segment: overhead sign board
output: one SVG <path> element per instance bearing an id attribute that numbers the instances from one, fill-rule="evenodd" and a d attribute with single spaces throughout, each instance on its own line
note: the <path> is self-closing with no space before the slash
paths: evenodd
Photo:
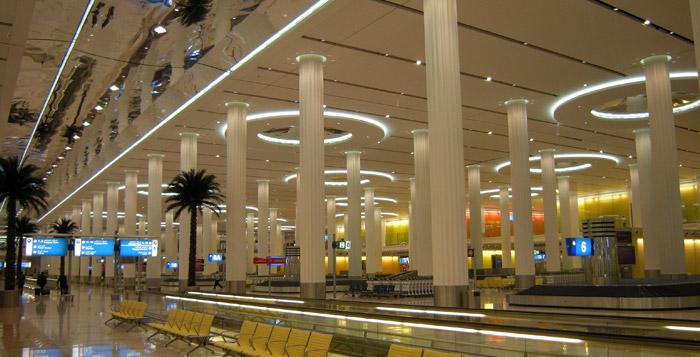
<path id="1" fill-rule="evenodd" d="M 29 237 L 25 239 L 25 256 L 66 256 L 68 249 L 68 240 L 63 238 L 37 238 Z"/>
<path id="2" fill-rule="evenodd" d="M 89 239 L 75 239 L 74 244 L 74 256 L 112 256 L 114 253 L 114 239 Z"/>
<path id="3" fill-rule="evenodd" d="M 178 267 L 178 263 L 176 262 L 166 262 L 166 269 L 177 269 Z"/>
<path id="4" fill-rule="evenodd" d="M 271 265 L 275 266 L 282 265 L 286 264 L 286 259 L 285 257 L 277 256 L 273 256 L 271 257 L 264 257 L 266 258 L 258 257 L 254 257 L 253 262 L 254 264 L 259 265 Z"/>
<path id="5" fill-rule="evenodd" d="M 593 244 L 591 238 L 566 238 L 566 248 L 567 256 L 593 256 Z"/>
<path id="6" fill-rule="evenodd" d="M 223 260 L 223 255 L 221 254 L 216 253 L 212 254 L 209 254 L 208 257 L 209 262 L 222 262 Z"/>
<path id="7" fill-rule="evenodd" d="M 343 239 L 333 242 L 334 248 L 337 249 L 343 250 L 347 250 L 351 249 L 351 242 Z"/>
<path id="8" fill-rule="evenodd" d="M 156 257 L 158 252 L 158 240 L 120 240 L 119 248 L 120 247 L 119 252 L 120 256 L 127 257 Z"/>

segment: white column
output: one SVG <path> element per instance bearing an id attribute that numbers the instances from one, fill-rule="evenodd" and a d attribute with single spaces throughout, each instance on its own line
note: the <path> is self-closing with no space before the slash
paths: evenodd
<path id="1" fill-rule="evenodd" d="M 562 252 L 562 263 L 564 270 L 572 270 L 576 265 L 574 261 L 578 257 L 570 257 L 566 255 L 564 241 L 566 238 L 575 237 L 575 233 L 571 231 L 571 216 L 570 193 L 570 182 L 568 176 L 559 176 L 558 178 L 559 201 L 560 221 L 561 236 L 562 242 L 561 246 Z"/>
<path id="2" fill-rule="evenodd" d="M 175 232 L 174 223 L 174 215 L 173 211 L 167 211 L 164 215 L 165 219 L 164 236 L 163 240 L 165 244 L 165 255 L 166 259 L 163 265 L 163 272 L 169 275 L 173 275 L 175 271 L 166 269 L 165 263 L 170 262 L 178 262 L 178 252 L 177 248 L 178 243 L 177 236 Z"/>
<path id="3" fill-rule="evenodd" d="M 651 278 L 659 276 L 660 272 L 661 251 L 659 245 L 660 236 L 664 233 L 659 231 L 660 227 L 657 207 L 653 201 L 654 199 L 652 191 L 654 188 L 652 166 L 651 142 L 648 127 L 634 130 L 640 194 L 639 199 L 640 204 L 644 251 L 644 261 L 645 275 Z"/>
<path id="4" fill-rule="evenodd" d="M 630 180 L 629 195 L 631 203 L 631 212 L 629 218 L 630 226 L 633 227 L 641 228 L 643 220 L 642 213 L 641 205 L 642 197 L 642 193 L 640 187 L 640 178 L 639 171 L 637 162 L 629 165 Z"/>
<path id="5" fill-rule="evenodd" d="M 82 199 L 81 225 L 81 234 L 85 236 L 86 235 L 91 235 L 91 219 L 90 215 L 92 203 L 92 199 Z M 87 283 L 89 280 L 89 271 L 90 257 L 81 257 L 77 260 L 80 266 L 79 270 L 80 272 L 80 281 L 83 283 Z"/>
<path id="6" fill-rule="evenodd" d="M 653 175 L 652 180 L 653 186 L 652 195 L 660 231 L 665 233 L 659 236 L 659 247 L 662 247 L 660 264 L 661 274 L 673 278 L 685 278 L 687 274 L 684 247 L 684 236 L 682 224 L 682 214 L 679 181 L 679 170 L 675 127 L 672 109 L 672 97 L 668 66 L 671 56 L 662 55 L 649 57 L 641 61 L 644 68 L 648 109 L 650 116 L 649 122 L 652 159 L 651 163 Z"/>
<path id="7" fill-rule="evenodd" d="M 408 236 L 409 256 L 409 265 L 410 269 L 415 270 L 414 260 L 416 255 L 418 254 L 415 239 L 416 234 L 415 231 L 415 216 L 414 211 L 416 194 L 415 189 L 415 178 L 411 177 L 409 180 L 409 185 L 410 199 L 408 208 L 409 214 Z"/>
<path id="8" fill-rule="evenodd" d="M 142 236 L 146 236 L 147 235 L 146 222 L 146 217 L 142 215 L 140 215 L 138 221 L 138 235 Z"/>
<path id="9" fill-rule="evenodd" d="M 378 266 L 377 269 L 377 273 L 382 273 L 382 241 L 384 237 L 382 234 L 382 223 L 381 208 L 376 208 L 372 210 L 374 227 L 375 245 L 372 249 L 373 259 Z M 369 262 L 371 256 L 367 255 L 367 261 Z"/>
<path id="10" fill-rule="evenodd" d="M 700 0 L 690 0 L 690 11 L 692 27 L 694 41 L 700 41 Z M 695 57 L 695 61 L 696 65 L 700 70 L 700 46 L 696 46 L 698 47 L 694 47 Z M 700 190 L 697 191 L 700 192 Z"/>
<path id="11" fill-rule="evenodd" d="M 581 236 L 582 232 L 581 231 L 581 227 L 580 223 L 579 214 L 578 195 L 573 186 L 570 191 L 570 229 L 572 233 L 576 236 Z"/>
<path id="12" fill-rule="evenodd" d="M 413 215 L 415 219 L 414 235 L 415 249 L 416 257 L 411 263 L 420 276 L 429 276 L 433 275 L 433 263 L 431 233 L 431 212 L 429 156 L 429 135 L 427 129 L 417 129 L 412 131 L 413 137 L 414 149 L 413 153 L 414 159 L 414 184 L 415 195 L 413 209 Z"/>
<path id="13" fill-rule="evenodd" d="M 270 255 L 279 256 L 283 255 L 282 248 L 282 244 L 281 237 L 277 234 L 278 222 L 277 223 L 278 209 L 276 208 L 270 208 L 269 212 L 270 216 Z"/>
<path id="14" fill-rule="evenodd" d="M 351 248 L 348 253 L 348 273 L 349 277 L 362 277 L 362 255 L 361 232 L 361 187 L 360 182 L 361 178 L 360 171 L 360 151 L 346 151 L 347 177 L 348 182 L 347 187 L 348 204 L 346 213 L 348 221 L 345 227 L 345 240 L 351 242 Z"/>
<path id="15" fill-rule="evenodd" d="M 328 266 L 327 273 L 331 274 L 335 269 L 336 264 L 335 259 L 333 252 L 332 245 L 335 239 L 336 229 L 336 196 L 327 196 L 326 201 L 326 229 L 328 238 L 327 243 L 327 257 L 328 261 L 327 266 Z"/>
<path id="16" fill-rule="evenodd" d="M 527 119 L 527 99 L 514 99 L 506 102 L 508 120 L 509 148 L 511 163 L 511 179 L 514 228 L 516 275 L 516 287 L 523 289 L 534 285 L 535 274 L 533 253 L 534 247 L 532 227 L 532 209 L 529 170 L 529 153 Z"/>
<path id="17" fill-rule="evenodd" d="M 255 256 L 255 240 L 254 217 L 254 213 L 248 213 L 246 220 L 246 260 L 247 264 L 246 265 L 248 274 L 256 274 L 256 267 L 253 263 L 253 259 Z M 245 284 L 245 275 L 243 275 L 243 281 Z M 226 238 L 228 239 L 228 233 Z M 228 241 L 227 242 L 227 248 L 228 246 Z M 230 292 L 234 292 L 233 290 Z M 228 225 L 228 218 L 227 223 Z"/>
<path id="18" fill-rule="evenodd" d="M 102 214 L 104 206 L 104 192 L 93 192 L 92 210 L 93 210 L 92 230 L 91 231 L 93 235 L 99 236 L 104 235 L 103 226 L 103 219 Z M 103 265 L 100 261 L 103 257 L 92 257 L 92 277 L 95 282 L 99 282 L 100 278 L 101 278 Z"/>
<path id="19" fill-rule="evenodd" d="M 300 186 L 301 200 L 298 200 L 301 220 L 296 223 L 302 227 L 302 234 L 297 240 L 300 244 L 301 258 L 300 281 L 301 297 L 312 298 L 325 298 L 324 254 L 325 206 L 324 199 L 325 195 L 324 162 L 324 124 L 323 107 L 324 101 L 323 64 L 327 59 L 323 56 L 312 54 L 306 54 L 297 57 L 299 68 L 300 150 L 299 148 L 301 181 Z"/>
<path id="20" fill-rule="evenodd" d="M 257 257 L 266 257 L 270 255 L 269 246 L 269 180 L 260 179 L 257 180 L 258 188 L 258 248 Z M 269 274 L 269 267 L 265 265 L 258 265 L 258 273 L 261 275 L 265 275 Z M 297 236 L 297 243 L 299 239 Z"/>
<path id="21" fill-rule="evenodd" d="M 215 273 L 216 263 L 209 262 L 208 255 L 212 253 L 209 248 L 213 239 L 211 236 L 212 232 L 211 230 L 212 222 L 212 211 L 207 208 L 202 208 L 202 218 L 201 222 L 202 230 L 202 239 L 201 244 L 197 244 L 199 249 L 201 246 L 202 255 L 204 262 L 204 266 L 203 275 L 209 275 Z"/>
<path id="22" fill-rule="evenodd" d="M 226 232 L 226 279 L 229 292 L 236 293 L 245 293 L 246 270 L 250 273 L 255 273 L 255 267 L 252 263 L 254 251 L 254 236 L 249 227 L 247 239 L 245 222 L 246 212 L 245 206 L 247 197 L 246 191 L 247 163 L 247 128 L 246 117 L 248 104 L 241 102 L 226 102 L 227 112 L 226 154 L 226 197 L 227 209 Z M 248 215 L 248 226 L 252 225 L 252 216 Z M 248 243 L 246 250 L 246 239 Z"/>
<path id="23" fill-rule="evenodd" d="M 699 174 L 696 178 L 696 189 L 697 201 L 699 213 L 700 213 L 700 176 Z"/>
<path id="24" fill-rule="evenodd" d="M 159 252 L 164 245 L 161 239 L 162 205 L 163 162 L 164 154 L 151 153 L 147 155 L 148 159 L 148 188 L 147 211 L 148 227 L 147 234 L 159 241 Z M 160 290 L 160 280 L 163 262 L 162 255 L 159 253 L 157 257 L 149 257 L 146 267 L 146 284 L 149 289 Z"/>
<path id="25" fill-rule="evenodd" d="M 544 226 L 546 261 L 546 266 L 547 272 L 560 272 L 561 268 L 559 238 L 557 214 L 557 210 L 555 160 L 554 155 L 556 149 L 544 149 L 539 151 L 541 158 L 541 162 L 543 194 Z"/>
<path id="26" fill-rule="evenodd" d="M 119 192 L 118 187 L 120 186 L 120 182 L 107 182 L 107 202 L 106 207 L 107 215 L 105 231 L 105 235 L 113 236 L 117 234 L 118 228 L 118 219 L 117 215 L 119 203 Z M 114 256 L 108 256 L 105 260 L 105 276 L 106 280 L 105 283 L 112 282 L 108 280 L 114 279 L 114 272 L 115 266 Z"/>
<path id="27" fill-rule="evenodd" d="M 178 240 L 179 244 L 178 257 L 178 278 L 180 282 L 180 287 L 183 288 L 187 285 L 189 262 L 190 240 L 189 242 L 190 226 L 190 212 L 187 210 L 183 210 L 180 215 L 179 220 L 179 236 Z M 184 132 L 179 134 L 181 138 L 180 153 L 180 170 L 184 172 L 191 170 L 196 170 L 197 166 L 198 138 L 199 134 L 192 132 Z"/>
<path id="28" fill-rule="evenodd" d="M 472 259 L 472 267 L 475 269 L 483 269 L 483 255 L 482 232 L 482 214 L 481 205 L 480 182 L 480 165 L 467 165 L 468 175 L 468 190 L 470 221 L 470 234 L 471 246 L 474 251 L 474 256 Z"/>
<path id="29" fill-rule="evenodd" d="M 123 220 L 124 234 L 126 236 L 136 236 L 137 204 L 137 196 L 138 170 L 125 170 L 125 186 L 124 211 L 125 215 Z M 125 287 L 131 287 L 135 286 L 136 270 L 135 264 L 124 264 L 123 275 Z"/>
<path id="30" fill-rule="evenodd" d="M 184 67 L 185 47 L 187 39 L 187 28 L 186 28 L 175 21 L 173 21 L 168 28 L 168 35 L 172 37 L 171 53 L 170 56 L 171 72 L 170 83 L 173 84 L 184 74 Z M 180 265 L 180 270 L 182 270 L 182 265 Z"/>
<path id="31" fill-rule="evenodd" d="M 74 258 L 73 254 L 69 254 L 69 255 L 66 259 L 66 268 L 67 274 L 69 274 L 71 278 L 71 282 L 78 283 L 80 279 L 80 269 L 79 258 Z M 81 221 L 81 206 L 73 206 L 71 214 L 71 219 L 80 229 Z M 81 233 L 78 229 L 76 233 Z M 70 265 L 69 262 L 73 262 Z"/>
<path id="32" fill-rule="evenodd" d="M 231 21 L 233 13 L 232 2 L 228 1 L 217 1 L 215 6 L 216 6 L 214 14 L 215 15 L 214 22 L 215 33 L 214 40 L 214 44 L 217 44 L 221 41 L 227 36 L 231 29 Z"/>
<path id="33" fill-rule="evenodd" d="M 366 273 L 369 275 L 374 275 L 377 273 L 381 273 L 381 252 L 377 252 L 377 245 L 378 241 L 377 236 L 374 209 L 374 188 L 365 188 L 364 193 L 365 230 L 365 245 L 366 267 Z"/>
<path id="34" fill-rule="evenodd" d="M 433 277 L 436 306 L 460 306 L 467 305 L 466 293 L 468 284 L 465 203 L 462 113 L 461 100 L 459 48 L 456 0 L 424 0 L 424 14 L 427 92 L 427 115 L 430 134 L 434 139 L 429 142 L 430 174 L 430 204 Z"/>
<path id="35" fill-rule="evenodd" d="M 508 269 L 512 268 L 511 247 L 510 211 L 509 208 L 509 190 L 507 186 L 499 186 L 499 197 L 500 219 L 501 236 L 502 256 L 502 267 Z"/>

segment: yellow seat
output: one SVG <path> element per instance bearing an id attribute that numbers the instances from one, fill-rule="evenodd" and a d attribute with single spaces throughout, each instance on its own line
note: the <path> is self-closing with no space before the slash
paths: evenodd
<path id="1" fill-rule="evenodd" d="M 170 326 L 164 328 L 164 331 L 176 335 L 187 327 L 194 317 L 194 312 L 188 311 L 183 310 L 178 319 L 176 320 L 174 325 Z"/>
<path id="2" fill-rule="evenodd" d="M 333 336 L 333 335 L 315 332 L 312 332 L 308 341 L 307 346 L 305 352 L 305 356 L 310 357 L 319 356 L 319 357 L 327 355 Z"/>
<path id="3" fill-rule="evenodd" d="M 423 357 L 461 357 L 461 353 L 457 352 L 447 352 L 428 349 L 425 349 L 423 353 Z"/>
<path id="4" fill-rule="evenodd" d="M 267 342 L 263 351 L 256 351 L 260 354 L 257 356 L 284 356 L 285 352 L 285 346 L 287 343 L 288 339 L 291 339 L 290 334 L 292 330 L 291 328 L 279 326 L 275 326 L 270 337 Z M 305 344 L 308 339 L 308 333 L 300 336 L 303 338 L 303 342 L 299 342 Z M 300 329 L 295 331 L 301 331 Z"/>
<path id="5" fill-rule="evenodd" d="M 286 342 L 287 343 L 269 340 L 267 352 L 260 353 L 260 357 L 304 357 L 305 350 L 310 336 L 310 331 L 296 329 L 292 329 Z"/>
<path id="6" fill-rule="evenodd" d="M 232 352 L 238 354 L 242 354 L 256 356 L 257 354 L 252 341 L 264 340 L 262 350 L 264 350 L 264 344 L 270 336 L 273 326 L 268 324 L 258 323 L 253 336 L 246 339 L 239 339 L 233 343 L 223 342 L 216 343 L 215 346 L 219 347 L 229 352 Z"/>
<path id="7" fill-rule="evenodd" d="M 159 330 L 164 327 L 170 326 L 174 325 L 175 320 L 176 321 L 178 309 L 174 309 L 169 311 L 165 322 L 160 323 L 158 322 L 151 322 L 146 325 L 154 329 Z"/>
<path id="8" fill-rule="evenodd" d="M 248 350 L 244 351 L 243 353 L 248 356 L 262 356 L 260 355 L 265 354 L 269 351 L 268 344 L 272 341 L 282 341 L 282 343 L 286 342 L 289 335 L 291 329 L 286 327 L 280 326 L 273 326 L 271 333 L 267 337 L 263 336 L 257 337 L 256 336 L 252 337 L 251 342 L 253 349 L 252 351 Z"/>
<path id="9" fill-rule="evenodd" d="M 423 353 L 423 349 L 419 347 L 413 347 L 404 345 L 392 344 L 390 347 L 387 357 L 421 357 L 422 353 Z"/>

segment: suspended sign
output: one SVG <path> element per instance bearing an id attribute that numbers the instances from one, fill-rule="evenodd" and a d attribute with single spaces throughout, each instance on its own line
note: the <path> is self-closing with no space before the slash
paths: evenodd
<path id="1" fill-rule="evenodd" d="M 112 256 L 114 253 L 114 239 L 75 239 L 74 244 L 74 256 Z"/>
<path id="2" fill-rule="evenodd" d="M 177 269 L 178 267 L 178 263 L 176 262 L 166 262 L 166 269 Z"/>
<path id="3" fill-rule="evenodd" d="M 266 258 L 258 257 L 254 257 L 253 262 L 254 264 L 259 265 L 274 265 L 272 266 L 284 265 L 286 262 L 286 257 L 275 256 L 273 257 L 264 257 Z"/>
<path id="4" fill-rule="evenodd" d="M 158 240 L 120 240 L 119 247 L 120 256 L 127 257 L 156 257 L 158 252 Z"/>
<path id="5" fill-rule="evenodd" d="M 68 240 L 63 238 L 32 238 L 30 237 L 25 239 L 25 256 L 63 256 L 67 255 L 68 247 Z"/>
<path id="6" fill-rule="evenodd" d="M 566 248 L 567 256 L 593 256 L 593 246 L 591 238 L 566 238 Z"/>
<path id="7" fill-rule="evenodd" d="M 221 254 L 209 254 L 208 257 L 209 262 L 222 262 L 223 260 L 223 255 Z"/>
<path id="8" fill-rule="evenodd" d="M 347 250 L 351 249 L 351 242 L 343 239 L 333 242 L 334 249 Z"/>

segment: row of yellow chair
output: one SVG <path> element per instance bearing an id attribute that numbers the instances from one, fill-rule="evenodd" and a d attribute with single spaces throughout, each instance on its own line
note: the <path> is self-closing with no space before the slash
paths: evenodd
<path id="1" fill-rule="evenodd" d="M 424 348 L 395 344 L 391 344 L 387 357 L 462 357 L 463 355 L 458 352 L 446 352 L 429 349 L 422 349 Z"/>
<path id="2" fill-rule="evenodd" d="M 118 321 L 115 327 L 120 325 L 125 322 L 133 323 L 134 325 L 132 328 L 140 325 L 145 318 L 145 313 L 148 305 L 145 303 L 133 300 L 125 300 L 119 306 L 118 310 L 109 310 L 106 312 L 113 316 L 104 323 L 109 326 L 108 322 L 114 320 Z"/>
<path id="3" fill-rule="evenodd" d="M 318 357 L 327 355 L 332 339 L 332 335 L 280 326 L 254 322 L 245 320 L 242 325 L 239 333 L 233 342 L 213 342 L 214 345 L 226 351 L 226 355 L 235 354 L 257 357 Z"/>
<path id="4" fill-rule="evenodd" d="M 207 347 L 210 337 L 210 332 L 214 319 L 214 315 L 177 309 L 169 310 L 165 323 L 150 323 L 146 324 L 157 331 L 147 338 L 149 340 L 159 334 L 170 336 L 171 340 L 165 345 L 167 346 L 176 340 L 180 340 L 189 343 L 193 343 L 197 346 L 187 353 L 188 355 L 199 348 L 204 348 L 212 352 L 214 351 Z"/>

